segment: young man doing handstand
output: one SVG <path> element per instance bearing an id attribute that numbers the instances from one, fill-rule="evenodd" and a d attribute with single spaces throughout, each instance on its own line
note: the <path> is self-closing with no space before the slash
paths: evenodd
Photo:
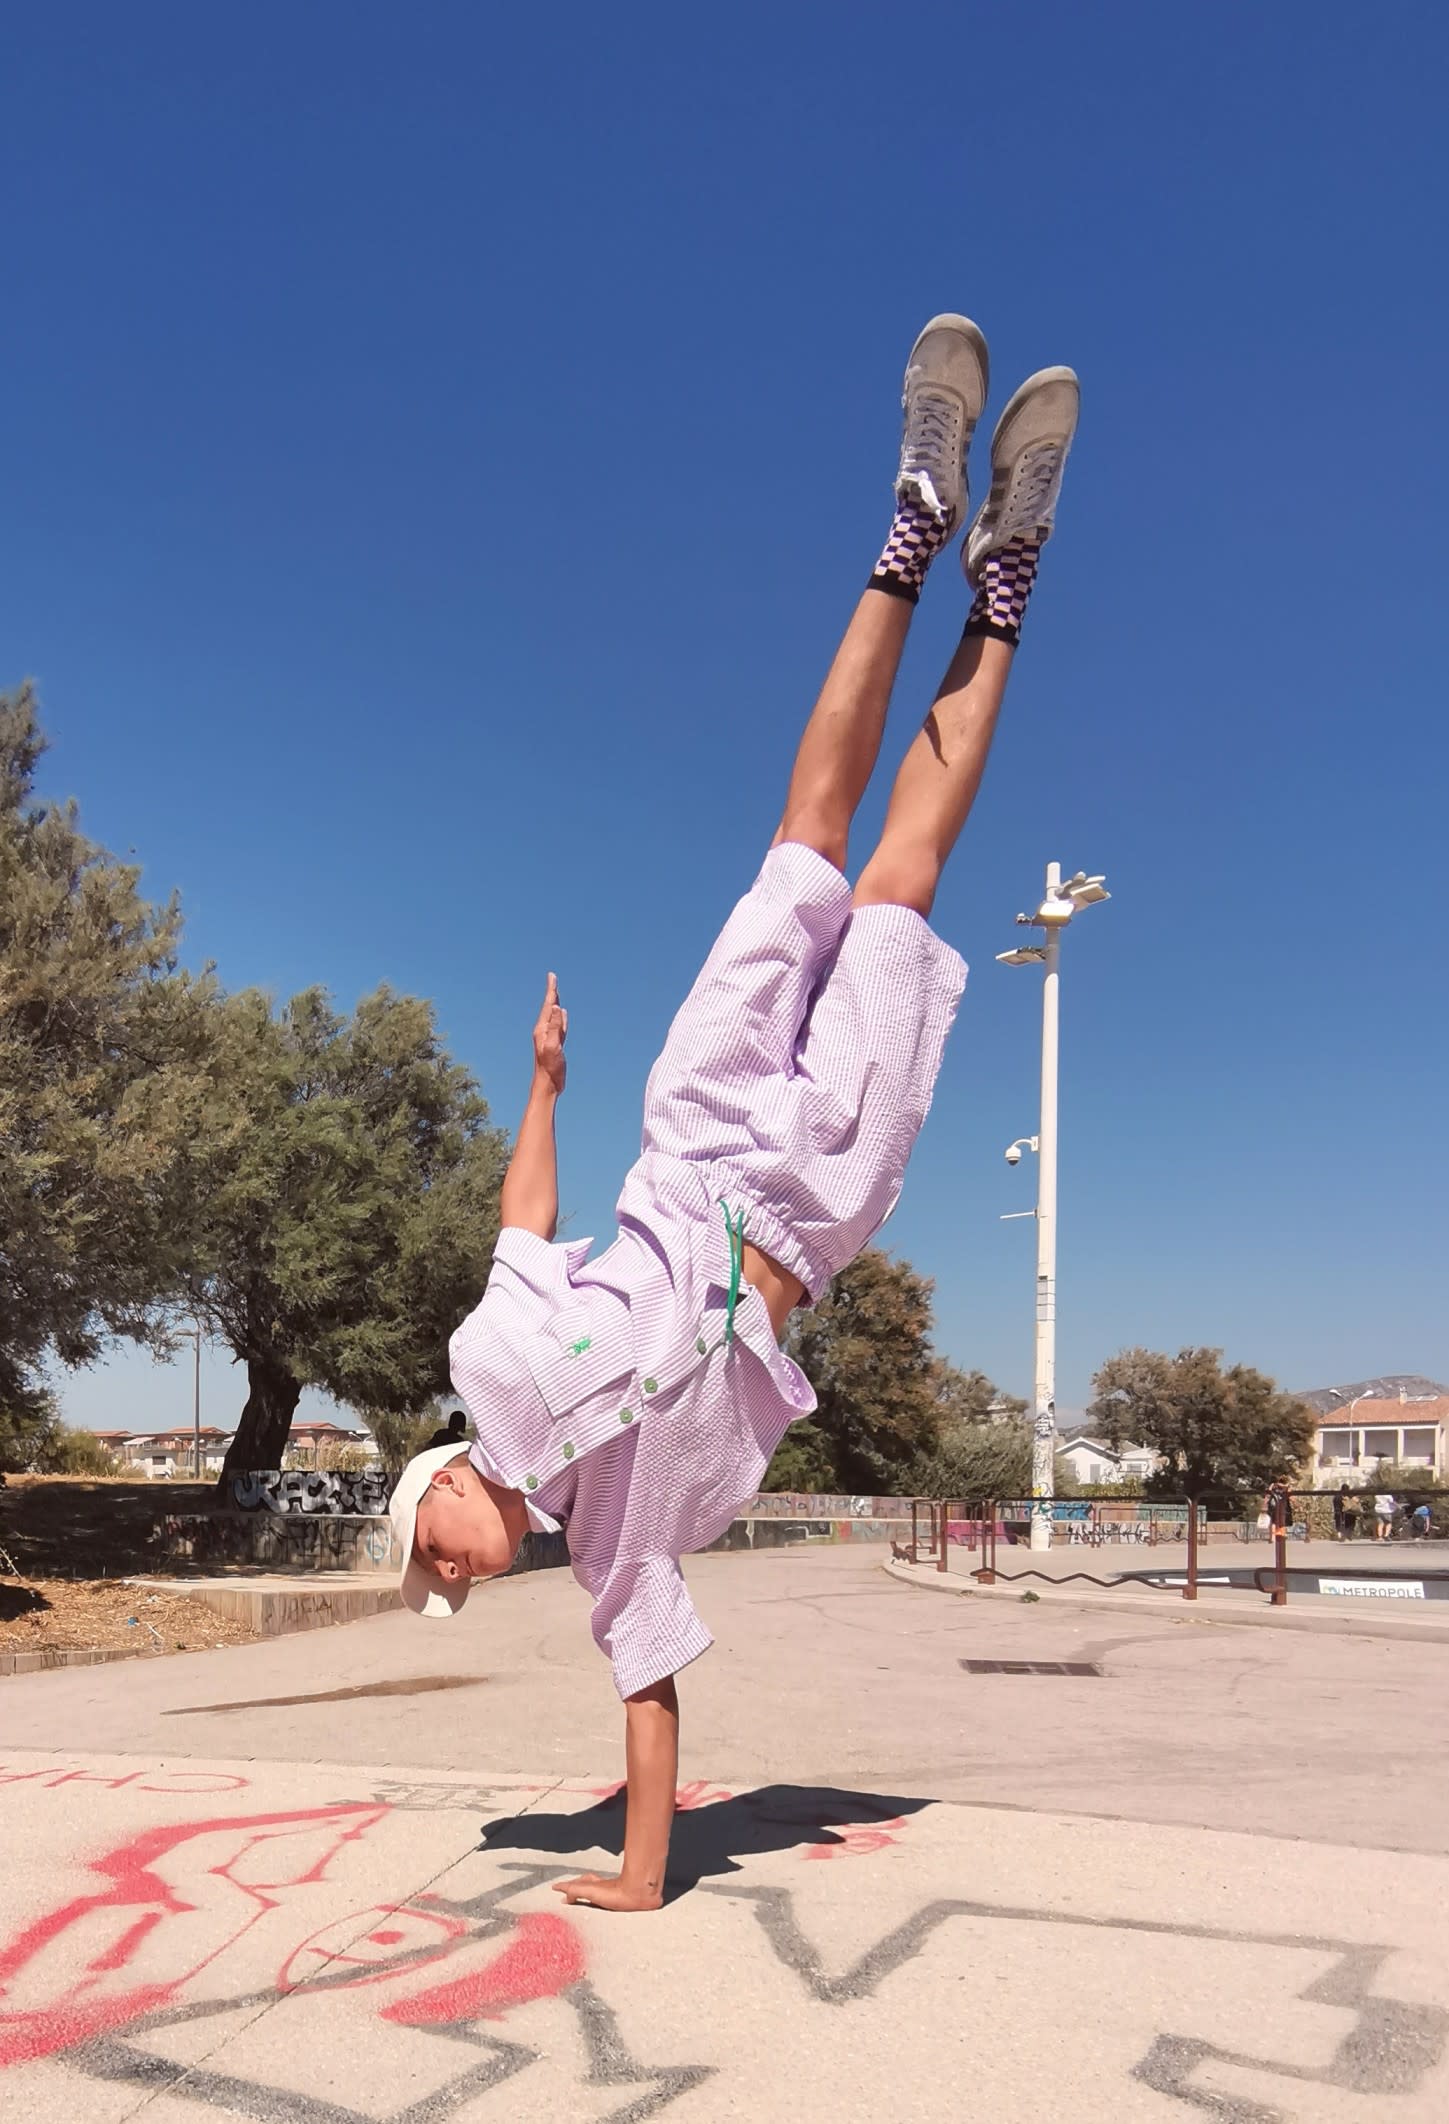
<path id="1" fill-rule="evenodd" d="M 925 572 L 967 515 L 966 455 L 988 391 L 986 342 L 966 318 L 938 316 L 917 339 L 905 376 L 905 428 L 891 531 L 799 743 L 780 827 L 756 882 L 732 913 L 673 1025 L 646 1087 L 642 1153 L 623 1184 L 617 1241 L 592 1261 L 589 1241 L 554 1243 L 558 1207 L 554 1115 L 564 1084 L 566 1019 L 552 974 L 534 1037 L 534 1080 L 501 1197 L 501 1228 L 486 1294 L 450 1342 L 452 1377 L 477 1433 L 470 1447 L 442 1444 L 411 1461 L 391 1500 L 406 1604 L 424 1615 L 455 1615 L 475 1582 L 507 1570 L 526 1531 L 564 1528 L 575 1574 L 594 1598 L 592 1629 L 626 1705 L 627 1809 L 621 1873 L 558 1883 L 567 1900 L 631 1912 L 661 1905 L 679 1762 L 676 1674 L 712 1642 L 690 1602 L 678 1560 L 717 1539 L 752 1495 L 788 1425 L 816 1407 L 808 1380 L 778 1346 L 791 1310 L 813 1303 L 891 1214 L 932 1092 L 967 970 L 928 923 L 942 869 L 976 797 L 1076 422 L 1078 383 L 1069 369 L 1039 371 L 1012 398 L 993 436 L 990 492 L 965 540 L 962 563 L 975 594 L 963 638 L 894 785 L 881 838 L 852 890 L 844 875 L 850 824 L 876 764 L 893 683 Z"/>

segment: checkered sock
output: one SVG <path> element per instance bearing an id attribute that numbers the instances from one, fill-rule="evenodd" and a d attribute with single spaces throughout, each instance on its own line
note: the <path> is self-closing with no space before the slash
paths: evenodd
<path id="1" fill-rule="evenodd" d="M 1041 540 L 1016 537 L 986 557 L 982 564 L 979 584 L 964 632 L 966 636 L 987 636 L 1003 640 L 1015 646 L 1019 641 L 1021 623 L 1030 595 L 1040 558 Z"/>
<path id="2" fill-rule="evenodd" d="M 939 516 L 912 497 L 900 498 L 887 540 L 868 585 L 914 604 L 918 601 L 925 576 L 932 561 L 948 542 L 952 529 Z"/>

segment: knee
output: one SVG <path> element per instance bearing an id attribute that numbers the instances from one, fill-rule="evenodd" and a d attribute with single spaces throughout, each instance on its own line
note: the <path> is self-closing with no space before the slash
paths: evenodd
<path id="1" fill-rule="evenodd" d="M 772 845 L 796 843 L 810 847 L 843 873 L 847 863 L 849 818 L 833 817 L 819 807 L 802 807 L 788 808 Z"/>
<path id="2" fill-rule="evenodd" d="M 900 905 L 913 909 L 925 918 L 930 916 L 939 879 L 939 866 L 924 852 L 888 852 L 880 849 L 866 866 L 854 890 L 853 903 L 857 907 L 878 904 Z"/>

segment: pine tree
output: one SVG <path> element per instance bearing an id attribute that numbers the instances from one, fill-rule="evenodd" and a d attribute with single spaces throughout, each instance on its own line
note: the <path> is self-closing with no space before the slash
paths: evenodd
<path id="1" fill-rule="evenodd" d="M 0 1465 L 23 1466 L 42 1456 L 57 1419 L 42 1369 L 49 1354 L 70 1366 L 93 1359 L 110 1333 L 156 1340 L 162 1331 L 158 1301 L 174 1279 L 178 1236 L 165 1214 L 181 1149 L 194 1129 L 205 1093 L 211 982 L 175 970 L 180 921 L 177 905 L 154 906 L 140 895 L 138 868 L 117 861 L 81 833 L 75 805 L 48 803 L 35 795 L 36 770 L 46 747 L 29 685 L 0 698 Z"/>

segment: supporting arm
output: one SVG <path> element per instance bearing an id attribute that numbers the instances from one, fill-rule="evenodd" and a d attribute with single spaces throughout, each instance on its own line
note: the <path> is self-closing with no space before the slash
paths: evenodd
<path id="1" fill-rule="evenodd" d="M 658 1910 L 662 1905 L 666 1867 L 676 1799 L 679 1719 L 676 1683 L 671 1675 L 626 1699 L 627 1808 L 622 1866 L 618 1877 L 590 1874 L 554 1884 L 567 1901 L 615 1911 L 634 1912 Z"/>

